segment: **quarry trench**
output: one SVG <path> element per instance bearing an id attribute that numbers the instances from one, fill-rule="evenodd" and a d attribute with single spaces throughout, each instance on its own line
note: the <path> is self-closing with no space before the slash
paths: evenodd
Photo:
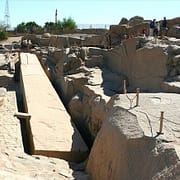
<path id="1" fill-rule="evenodd" d="M 68 124 L 68 120 L 71 125 L 70 129 L 73 127 L 74 134 L 72 136 L 72 149 L 72 154 L 71 156 L 71 152 L 61 152 L 58 153 L 58 151 L 63 151 L 60 149 L 55 150 L 57 145 L 58 148 L 58 144 L 54 147 L 55 149 L 51 148 L 50 147 L 49 151 L 47 146 L 42 144 L 36 145 L 34 141 L 34 135 L 36 139 L 37 138 L 42 135 L 37 133 L 42 130 L 39 129 L 36 134 L 35 130 L 33 133 L 33 128 L 36 128 L 32 126 L 32 117 L 35 117 L 35 115 L 31 115 L 33 116 L 28 120 L 21 120 L 21 127 L 22 133 L 25 152 L 31 154 L 37 154 L 44 155 L 52 157 L 59 157 L 66 160 L 70 161 L 81 162 L 81 161 L 86 159 L 88 152 L 86 146 L 81 138 L 81 136 L 76 128 L 71 122 L 71 119 L 69 115 L 69 120 L 67 119 L 67 115 L 64 115 L 66 116 L 60 114 L 57 118 L 56 122 L 49 123 L 49 127 L 53 128 L 54 124 L 57 126 L 57 123 L 60 124 L 62 123 L 58 121 L 59 117 L 61 122 L 63 117 L 67 120 L 63 121 Z M 19 110 L 21 112 L 27 113 L 32 112 L 34 112 L 28 104 L 29 102 L 38 101 L 37 99 L 32 100 L 31 91 L 33 92 L 33 90 L 27 91 L 32 88 L 30 87 L 25 87 L 29 84 L 23 82 L 26 82 L 26 76 L 28 80 L 32 73 L 28 74 L 29 70 L 27 72 L 27 76 L 26 75 L 26 71 L 24 71 L 25 75 L 22 73 L 24 62 L 22 62 L 24 57 L 28 55 L 29 57 L 29 54 L 25 53 L 24 52 L 25 56 L 21 55 L 21 64 L 19 69 L 20 73 L 20 84 L 19 89 L 20 94 L 18 94 Z M 55 93 L 56 94 L 54 88 L 50 88 L 53 85 L 50 83 L 47 87 L 52 89 L 51 92 L 49 88 L 49 90 L 47 94 L 52 94 L 48 97 L 50 98 L 48 102 L 48 103 L 50 107 L 51 99 L 53 99 L 57 98 L 57 101 L 61 101 L 57 95 L 56 95 L 54 95 L 58 97 L 53 97 L 53 93 Z M 54 131 L 51 135 L 52 137 L 50 138 L 53 138 L 53 134 L 55 134 L 55 139 L 50 140 L 49 144 L 52 140 L 52 142 L 56 143 L 58 141 L 62 141 L 57 138 L 64 138 L 68 140 L 68 135 L 67 133 L 67 137 L 64 135 L 60 133 L 60 136 L 54 133 L 59 133 Z M 46 111 L 46 108 L 44 112 L 43 111 L 43 103 L 40 108 L 39 104 L 38 107 L 38 111 L 34 110 L 37 114 L 41 111 L 45 114 L 44 119 L 47 119 L 44 123 L 48 123 L 48 119 L 52 119 Z M 60 104 L 60 106 L 56 105 L 54 106 L 52 103 L 53 112 L 54 110 L 54 115 L 57 114 L 56 111 L 63 109 L 63 110 L 62 114 L 64 112 L 68 112 L 62 107 L 64 106 Z M 33 76 L 37 76 L 37 79 L 35 79 L 35 86 L 37 86 L 37 82 L 38 76 L 36 73 L 32 76 L 32 79 L 29 85 L 33 85 Z M 43 145 L 47 150 L 38 150 L 38 146 L 42 146 L 41 148 L 43 149 Z M 45 74 L 40 76 L 40 81 L 42 82 L 42 78 L 44 75 L 47 82 L 47 78 L 48 79 Z M 25 70 L 30 66 L 29 64 L 25 62 Z M 66 128 L 68 129 L 68 125 L 67 128 L 65 125 L 64 129 L 57 129 L 62 131 L 66 131 L 65 127 Z M 36 69 L 36 61 L 35 63 L 32 67 Z M 39 121 L 39 126 L 43 125 L 41 121 Z M 39 63 L 38 68 L 42 68 L 40 64 Z M 37 94 L 38 94 L 36 91 L 33 95 L 33 96 Z M 43 120 L 42 115 L 39 118 Z M 68 145 L 64 144 L 65 148 Z M 48 138 L 49 137 L 46 137 L 46 142 Z M 31 61 L 30 57 L 28 61 Z M 39 92 L 40 88 L 39 86 L 38 91 Z M 37 145 L 37 149 L 36 151 L 35 149 Z M 38 118 L 38 117 L 37 115 L 36 122 Z M 42 95 L 44 93 L 41 93 L 41 97 Z M 47 110 L 50 108 L 48 106 Z M 32 62 L 33 64 L 33 60 L 32 58 Z M 51 102 L 53 103 L 54 100 Z M 51 146 L 50 144 L 48 145 Z M 62 149 L 64 148 L 63 146 Z M 82 150 L 82 155 L 81 153 Z M 79 156 L 78 154 L 79 151 Z M 70 153 L 69 155 L 67 154 Z"/>

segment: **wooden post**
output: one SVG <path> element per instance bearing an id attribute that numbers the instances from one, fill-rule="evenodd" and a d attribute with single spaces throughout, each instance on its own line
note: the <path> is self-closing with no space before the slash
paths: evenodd
<path id="1" fill-rule="evenodd" d="M 164 113 L 165 112 L 161 111 L 160 119 L 160 123 L 159 132 L 157 133 L 162 134 L 163 123 Z"/>
<path id="2" fill-rule="evenodd" d="M 16 117 L 21 119 L 25 119 L 30 120 L 31 116 L 30 114 L 21 112 L 17 112 L 13 115 Z"/>
<path id="3" fill-rule="evenodd" d="M 128 93 L 127 92 L 126 85 L 126 80 L 123 81 L 123 86 L 124 94 Z"/>
<path id="4" fill-rule="evenodd" d="M 139 106 L 139 98 L 140 88 L 137 88 L 136 91 L 136 106 Z"/>

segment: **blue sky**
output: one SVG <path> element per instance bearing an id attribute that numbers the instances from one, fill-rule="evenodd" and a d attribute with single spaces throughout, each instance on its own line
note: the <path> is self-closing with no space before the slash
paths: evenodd
<path id="1" fill-rule="evenodd" d="M 37 24 L 42 25 L 46 22 L 54 21 L 55 17 L 55 10 L 58 9 L 58 19 L 61 20 L 65 18 L 71 17 L 78 24 L 118 24 L 122 17 L 130 18 L 136 15 L 142 16 L 146 19 L 151 19 L 155 18 L 160 21 L 165 15 L 169 19 L 176 17 L 180 17 L 180 9 L 179 11 L 180 4 L 180 0 L 9 0 L 9 5 L 10 23 L 12 27 L 14 27 L 22 22 L 35 21 Z M 6 0 L 0 0 L 0 20 L 2 21 L 4 20 L 5 8 Z"/>

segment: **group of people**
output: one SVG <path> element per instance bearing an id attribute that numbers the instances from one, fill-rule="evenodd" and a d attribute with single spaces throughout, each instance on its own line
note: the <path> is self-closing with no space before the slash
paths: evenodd
<path id="1" fill-rule="evenodd" d="M 161 24 L 158 20 L 157 22 L 156 19 L 153 19 L 150 23 L 149 35 L 152 36 L 161 36 L 159 35 L 163 36 L 166 35 L 168 29 L 167 26 L 167 21 L 165 16 L 164 19 L 163 19 Z"/>

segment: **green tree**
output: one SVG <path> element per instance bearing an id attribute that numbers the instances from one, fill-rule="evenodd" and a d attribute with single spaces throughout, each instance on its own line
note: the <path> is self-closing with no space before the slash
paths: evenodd
<path id="1" fill-rule="evenodd" d="M 35 23 L 37 22 L 32 21 L 27 23 L 26 24 L 26 28 L 28 33 L 32 33 L 30 34 L 36 33 L 40 31 L 41 31 L 42 28 L 40 28 L 42 27 L 37 24 Z"/>
<path id="2" fill-rule="evenodd" d="M 53 22 L 46 22 L 43 28 L 44 28 L 44 31 L 47 32 L 52 33 L 54 31 L 55 27 L 55 23 Z"/>
<path id="3" fill-rule="evenodd" d="M 55 25 L 56 32 L 61 32 L 63 28 L 62 27 L 62 22 L 58 20 L 56 24 Z"/>
<path id="4" fill-rule="evenodd" d="M 21 33 L 25 33 L 27 31 L 26 27 L 26 23 L 22 22 L 23 23 L 18 24 L 16 28 L 15 27 L 15 32 Z"/>
<path id="5" fill-rule="evenodd" d="M 75 32 L 75 31 L 77 28 L 77 26 L 74 20 L 70 17 L 68 18 L 64 18 L 62 22 L 60 21 L 56 22 L 58 23 L 50 22 L 46 22 L 43 27 L 43 28 L 37 24 L 33 21 L 25 23 L 23 21 L 20 25 L 19 23 L 15 29 L 15 32 L 20 33 L 39 33 L 46 32 L 59 34 L 60 33 L 64 33 Z"/>
<path id="6" fill-rule="evenodd" d="M 25 23 L 23 22 L 17 25 L 17 27 L 15 29 L 16 32 L 21 33 L 38 33 L 42 32 L 42 27 L 37 24 L 35 23 L 37 22 L 32 21 L 30 22 Z"/>
<path id="7" fill-rule="evenodd" d="M 74 32 L 77 28 L 77 26 L 74 20 L 70 17 L 68 19 L 64 18 L 62 23 L 62 27 L 64 32 Z"/>
<path id="8" fill-rule="evenodd" d="M 62 28 L 62 24 L 59 20 L 57 23 L 51 22 L 46 22 L 43 28 L 44 28 L 44 32 L 54 33 L 58 33 L 61 32 Z"/>
<path id="9" fill-rule="evenodd" d="M 8 38 L 8 34 L 5 27 L 4 26 L 0 24 L 0 40 L 4 40 Z"/>

